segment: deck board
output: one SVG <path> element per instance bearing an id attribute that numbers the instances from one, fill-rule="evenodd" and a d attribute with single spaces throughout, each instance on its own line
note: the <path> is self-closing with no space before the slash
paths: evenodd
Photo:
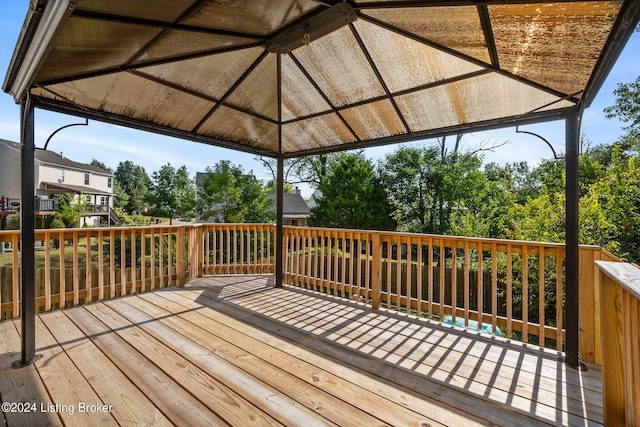
<path id="1" fill-rule="evenodd" d="M 36 404 L 37 410 L 33 412 L 2 412 L 8 426 L 20 426 L 31 427 L 37 425 L 63 426 L 58 413 L 40 411 L 40 405 L 47 406 L 53 402 L 48 395 L 47 390 L 37 371 L 36 366 L 32 365 L 19 369 L 12 369 L 12 362 L 20 359 L 20 336 L 13 321 L 0 322 L 0 402 L 5 403 L 23 403 Z"/>
<path id="2" fill-rule="evenodd" d="M 557 352 L 466 331 L 382 309 L 375 311 L 363 304 L 296 288 L 273 289 L 267 276 L 210 276 L 194 280 L 186 288 L 170 288 L 39 315 L 37 321 L 37 352 L 45 356 L 30 367 L 14 370 L 10 365 L 19 355 L 20 344 L 17 324 L 9 321 L 0 324 L 0 399 L 5 402 L 24 401 L 67 404 L 80 401 L 113 405 L 107 414 L 5 413 L 0 418 L 4 425 L 161 425 L 287 425 L 291 426 L 352 425 L 436 426 L 515 425 L 565 425 L 596 426 L 602 424 L 600 371 L 592 365 L 587 373 L 567 369 Z"/>
<path id="3" fill-rule="evenodd" d="M 270 313 L 271 317 L 285 322 L 295 319 L 296 326 L 317 331 L 325 331 L 321 334 L 328 339 L 356 348 L 361 351 L 443 382 L 448 382 L 476 394 L 487 395 L 493 400 L 511 399 L 511 405 L 525 410 L 533 399 L 542 406 L 536 410 L 540 413 L 546 412 L 549 418 L 553 415 L 557 402 L 556 393 L 560 391 L 564 411 L 574 415 L 581 415 L 584 401 L 578 396 L 582 388 L 572 385 L 562 386 L 562 390 L 557 390 L 558 382 L 544 375 L 540 366 L 549 361 L 549 357 L 538 357 L 528 356 L 526 360 L 519 361 L 515 352 L 481 340 L 471 340 L 459 335 L 452 343 L 458 341 L 462 348 L 460 352 L 451 345 L 447 348 L 433 345 L 438 341 L 429 342 L 423 331 L 416 329 L 408 334 L 388 331 L 396 322 L 388 318 L 379 322 L 379 314 L 371 313 L 345 327 L 335 321 L 342 321 L 344 317 L 315 310 L 306 310 L 304 320 L 296 318 L 290 307 L 281 314 Z M 602 405 L 597 396 L 589 394 L 587 401 L 595 407 L 592 416 L 602 422 Z M 258 303 L 261 299 L 257 298 L 251 301 L 251 309 L 258 311 L 271 311 L 275 301 L 268 298 L 261 307 Z M 558 361 L 554 358 L 551 362 L 557 370 Z M 441 344 L 448 336 L 441 332 Z M 595 387 L 594 382 L 585 380 L 591 387 Z M 474 355 L 474 351 L 481 351 L 480 357 Z M 307 306 L 304 300 L 295 303 Z M 373 324 L 377 326 L 375 330 L 369 327 Z M 514 387 L 514 377 L 517 381 Z M 235 303 L 242 304 L 242 300 Z"/>

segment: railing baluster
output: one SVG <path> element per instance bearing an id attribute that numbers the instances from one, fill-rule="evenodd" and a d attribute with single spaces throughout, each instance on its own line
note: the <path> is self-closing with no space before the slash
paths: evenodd
<path id="1" fill-rule="evenodd" d="M 452 256 L 451 279 L 451 294 L 452 320 L 455 324 L 457 313 L 457 241 L 453 239 L 452 244 Z"/>
<path id="2" fill-rule="evenodd" d="M 340 289 L 343 298 L 345 296 L 347 280 L 346 265 L 347 267 L 346 258 L 346 244 L 347 234 L 344 230 L 341 233 L 341 275 L 340 279 L 341 283 Z"/>
<path id="3" fill-rule="evenodd" d="M 158 253 L 159 259 L 159 287 L 164 288 L 165 267 L 164 266 L 164 229 L 160 226 L 159 233 L 159 255 Z M 169 254 L 170 256 L 170 251 Z"/>
<path id="4" fill-rule="evenodd" d="M 497 328 L 497 296 L 498 292 L 497 287 L 498 276 L 497 267 L 497 244 L 493 241 L 491 250 L 492 264 L 492 308 L 491 306 L 492 314 L 492 330 L 495 335 Z"/>
<path id="5" fill-rule="evenodd" d="M 513 327 L 512 321 L 513 309 L 513 274 L 512 267 L 513 269 L 512 260 L 512 245 L 507 243 L 506 277 L 507 281 L 506 286 L 507 320 L 507 337 L 512 339 Z"/>
<path id="6" fill-rule="evenodd" d="M 402 263 L 402 256 L 401 258 L 402 250 L 402 244 L 400 235 L 395 237 L 397 237 L 396 244 L 396 296 L 395 309 L 399 311 L 401 310 L 401 293 Z"/>
<path id="7" fill-rule="evenodd" d="M 109 286 L 109 290 L 110 298 L 114 298 L 116 294 L 116 284 L 115 261 L 115 230 L 110 228 L 109 236 L 109 240 L 110 244 L 109 249 L 110 250 L 109 257 L 110 262 L 109 271 L 110 281 Z M 62 274 L 61 275 L 61 290 L 63 285 Z M 61 302 L 61 307 L 63 306 Z"/>
<path id="8" fill-rule="evenodd" d="M 121 296 L 127 295 L 126 282 L 127 284 L 126 275 L 126 233 L 125 229 L 122 229 L 120 235 L 120 265 L 121 287 Z"/>
<path id="9" fill-rule="evenodd" d="M 99 228 L 97 240 L 98 260 L 98 299 L 99 301 L 104 299 L 104 245 L 104 231 Z"/>
<path id="10" fill-rule="evenodd" d="M 445 288 L 445 270 L 446 256 L 446 252 L 444 244 L 444 241 L 441 237 L 440 242 L 440 246 L 439 269 L 439 320 L 442 321 L 444 317 L 444 310 Z"/>
<path id="11" fill-rule="evenodd" d="M 434 250 L 433 245 L 433 239 L 429 237 L 428 244 L 427 274 L 428 280 L 428 310 L 428 318 L 434 318 L 433 307 L 434 281 L 433 264 L 433 254 Z"/>
<path id="12" fill-rule="evenodd" d="M 304 249 L 303 253 L 304 263 L 304 270 L 305 278 L 303 282 L 306 289 L 312 289 L 312 279 L 313 281 L 312 268 L 313 251 L 312 240 L 312 234 L 310 229 L 305 229 L 303 232 Z"/>
<path id="13" fill-rule="evenodd" d="M 337 296 L 338 293 L 340 280 L 339 279 L 339 265 L 338 261 L 339 243 L 339 236 L 337 230 L 334 234 L 333 251 L 334 251 L 333 262 L 332 269 L 333 267 L 333 273 L 334 285 L 335 289 L 334 291 Z"/>
<path id="14" fill-rule="evenodd" d="M 481 241 L 478 241 L 477 260 L 478 260 L 477 275 L 477 315 L 478 329 L 482 331 L 483 317 L 483 300 L 484 282 L 483 259 L 483 245 Z"/>
<path id="15" fill-rule="evenodd" d="M 12 315 L 14 319 L 20 316 L 20 283 L 19 260 L 19 233 L 17 233 L 12 236 L 12 256 L 13 260 L 12 277 L 12 285 L 13 289 L 12 296 Z M 60 252 L 63 253 L 64 249 Z"/>
<path id="16" fill-rule="evenodd" d="M 559 351 L 563 349 L 563 307 L 564 303 L 563 296 L 563 285 L 562 252 L 561 248 L 557 247 L 556 250 L 556 347 Z"/>
<path id="17" fill-rule="evenodd" d="M 91 231 L 87 230 L 85 234 L 85 296 L 86 294 L 85 301 L 86 303 L 92 301 L 92 282 L 91 259 Z"/>
<path id="18" fill-rule="evenodd" d="M 417 261 L 416 294 L 417 301 L 416 303 L 417 315 L 420 316 L 422 315 L 422 311 L 423 295 L 422 291 L 423 269 L 423 255 L 422 257 L 423 249 L 423 241 L 422 237 L 418 237 L 417 246 L 416 263 Z"/>
<path id="19" fill-rule="evenodd" d="M 152 228 L 150 232 L 150 278 L 151 280 L 150 285 L 150 289 L 153 290 L 155 289 L 156 279 L 156 270 L 155 265 L 156 261 L 155 252 L 155 228 Z"/>
<path id="20" fill-rule="evenodd" d="M 406 295 L 406 305 L 405 309 L 408 314 L 410 314 L 412 310 L 412 299 L 411 301 L 412 293 L 412 247 L 411 236 L 407 236 L 406 239 L 406 277 L 405 283 L 406 283 L 405 291 Z"/>
<path id="21" fill-rule="evenodd" d="M 146 229 L 142 227 L 141 232 L 141 243 L 140 250 L 141 254 L 140 259 L 141 285 L 141 292 L 146 292 Z"/>
<path id="22" fill-rule="evenodd" d="M 322 290 L 325 286 L 325 252 L 326 248 L 325 241 L 325 234 L 324 230 L 319 231 L 320 245 L 320 263 L 319 267 L 320 275 L 319 274 L 320 281 L 320 285 L 321 289 L 315 289 L 318 290 Z"/>
<path id="23" fill-rule="evenodd" d="M 469 275 L 470 271 L 470 266 L 469 241 L 465 239 L 464 246 L 464 314 L 465 326 L 469 326 L 470 310 L 470 279 Z"/>
<path id="24" fill-rule="evenodd" d="M 49 311 L 52 309 L 51 294 L 52 293 L 51 286 L 51 270 L 50 247 L 50 232 L 46 231 L 44 235 L 45 256 L 44 275 L 45 284 L 44 282 L 45 306 L 45 311 Z M 0 294 L 2 293 L 0 289 Z"/>
<path id="25" fill-rule="evenodd" d="M 545 265 L 544 261 L 545 259 L 545 249 L 542 245 L 539 247 L 538 264 L 539 270 L 538 293 L 538 297 L 539 305 L 538 309 L 539 335 L 539 346 L 545 346 L 545 285 L 545 273 L 544 269 Z"/>
<path id="26" fill-rule="evenodd" d="M 368 302 L 368 298 L 370 286 L 370 275 L 371 265 L 370 267 L 371 249 L 369 235 L 363 232 L 364 236 L 365 252 L 364 273 L 365 277 L 364 282 L 364 295 L 360 294 L 364 297 L 364 302 Z"/>
<path id="27" fill-rule="evenodd" d="M 522 333 L 522 341 L 526 343 L 528 342 L 528 313 L 529 309 L 528 300 L 529 299 L 528 292 L 528 263 L 527 246 L 523 244 L 522 249 L 522 320 L 523 324 Z"/>
<path id="28" fill-rule="evenodd" d="M 73 285 L 73 305 L 75 306 L 79 304 L 79 247 L 78 249 L 79 243 L 78 232 L 73 230 L 72 235 L 72 243 L 73 259 L 72 257 L 73 265 L 72 275 Z"/>
<path id="29" fill-rule="evenodd" d="M 258 241 L 259 235 L 258 226 L 254 224 L 253 229 L 253 239 L 252 237 L 253 245 L 253 256 L 251 264 L 253 266 L 252 269 L 252 273 L 256 274 L 261 272 L 259 267 L 258 264 Z"/>
<path id="30" fill-rule="evenodd" d="M 176 263 L 174 269 L 176 277 L 173 285 L 180 287 L 184 286 L 185 282 L 185 277 L 187 270 L 186 271 L 185 257 L 186 241 L 185 230 L 184 226 L 179 228 L 175 229 L 176 233 L 175 245 L 176 259 Z"/>
<path id="31" fill-rule="evenodd" d="M 130 260 L 131 268 L 130 266 L 131 282 L 131 293 L 136 295 L 137 291 L 137 280 L 136 282 L 137 276 L 136 241 L 136 230 L 131 228 L 130 233 L 131 233 L 130 238 Z"/>
<path id="32" fill-rule="evenodd" d="M 245 261 L 246 257 L 245 246 L 245 230 L 244 226 L 241 226 L 239 231 L 240 249 L 240 270 L 242 274 L 244 274 L 248 271 L 245 270 Z"/>

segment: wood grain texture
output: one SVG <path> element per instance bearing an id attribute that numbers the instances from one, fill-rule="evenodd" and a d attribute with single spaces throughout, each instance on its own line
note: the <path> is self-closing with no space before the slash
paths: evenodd
<path id="1" fill-rule="evenodd" d="M 67 389 L 77 382 L 78 390 L 67 390 L 72 395 L 89 395 L 106 403 L 114 402 L 113 420 L 119 424 L 176 425 L 398 425 L 471 427 L 477 425 L 584 425 L 597 426 L 603 424 L 600 373 L 593 365 L 588 372 L 573 371 L 558 360 L 559 352 L 476 333 L 385 309 L 373 310 L 363 303 L 291 287 L 273 289 L 269 275 L 199 277 L 183 288 L 162 289 L 40 315 L 38 335 L 46 352 L 58 355 L 47 359 L 48 366 L 39 374 L 37 363 L 34 372 L 45 394 L 50 386 L 56 399 L 66 391 L 51 382 L 68 376 Z M 319 235 L 314 242 L 308 233 L 309 242 L 299 238 L 294 247 L 310 247 L 341 248 L 341 234 Z M 0 323 L 1 346 L 20 346 L 13 323 Z M 354 233 L 351 246 L 372 238 L 371 234 Z M 324 261 L 340 268 L 343 264 L 328 250 Z M 26 370 L 10 371 L 18 375 L 12 384 L 24 382 Z M 13 341 L 4 339 L 6 324 L 13 329 Z M 38 395 L 36 382 L 31 381 L 27 394 Z M 328 276 L 326 281 L 341 291 L 341 283 Z M 35 425 L 20 418 L 7 425 Z M 403 241 L 404 248 L 421 243 L 418 239 Z M 244 253 L 253 252 L 245 240 Z M 66 361 L 55 366 L 58 357 Z M 98 418 L 87 421 L 98 425 Z M 3 380 L 8 372 L 0 370 Z"/>
<path id="2" fill-rule="evenodd" d="M 143 425 L 168 426 L 172 425 L 159 409 L 136 387 L 127 378 L 109 358 L 101 352 L 67 316 L 62 311 L 39 316 L 43 323 L 47 326 L 66 353 L 88 381 L 104 403 L 111 406 L 110 412 L 118 423 L 126 424 L 132 420 L 136 420 Z"/>
<path id="3" fill-rule="evenodd" d="M 601 328 L 603 332 L 602 341 L 602 354 L 603 400 L 605 425 L 625 425 L 624 367 L 623 362 L 624 356 L 622 338 L 622 289 L 607 275 L 601 275 L 600 283 L 601 289 Z"/>
<path id="4" fill-rule="evenodd" d="M 15 361 L 20 359 L 20 337 L 17 331 L 18 326 L 11 321 L 0 322 L 0 397 L 2 402 L 15 403 L 22 402 L 36 405 L 36 412 L 2 412 L 8 426 L 22 426 L 27 427 L 40 426 L 63 426 L 62 422 L 57 413 L 40 411 L 40 405 L 48 406 L 52 401 L 48 394 L 47 389 L 41 378 L 35 365 L 30 365 L 21 369 L 13 369 L 11 365 Z"/>

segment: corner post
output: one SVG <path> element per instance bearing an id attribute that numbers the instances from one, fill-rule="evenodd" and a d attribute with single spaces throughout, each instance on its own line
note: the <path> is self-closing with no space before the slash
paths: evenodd
<path id="1" fill-rule="evenodd" d="M 20 206 L 21 234 L 20 248 L 21 262 L 21 331 L 22 335 L 21 358 L 18 365 L 25 366 L 31 364 L 37 360 L 35 352 L 35 253 L 34 249 L 35 235 L 35 214 L 34 209 L 35 205 L 34 160 L 35 153 L 34 128 L 34 107 L 29 93 L 21 105 L 21 202 Z"/>
<path id="2" fill-rule="evenodd" d="M 566 133 L 566 232 L 565 240 L 566 248 L 566 299 L 565 303 L 566 317 L 566 337 L 565 362 L 569 367 L 580 370 L 584 369 L 584 365 L 579 362 L 579 244 L 578 240 L 579 234 L 578 214 L 579 190 L 579 146 L 581 110 L 576 109 L 567 113 L 565 117 Z"/>

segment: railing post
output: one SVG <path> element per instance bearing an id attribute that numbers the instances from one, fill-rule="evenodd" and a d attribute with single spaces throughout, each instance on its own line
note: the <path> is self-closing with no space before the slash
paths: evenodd
<path id="1" fill-rule="evenodd" d="M 374 232 L 371 239 L 372 245 L 372 265 L 371 270 L 372 292 L 372 309 L 376 310 L 379 309 L 381 300 L 381 246 L 380 233 Z"/>
<path id="2" fill-rule="evenodd" d="M 602 347 L 602 372 L 603 394 L 604 424 L 613 426 L 636 425 L 640 417 L 640 340 L 639 336 L 640 286 L 640 269 L 630 264 L 615 262 L 596 261 L 596 265 L 600 270 L 600 291 Z"/>
<path id="3" fill-rule="evenodd" d="M 177 278 L 176 282 L 178 287 L 183 287 L 185 283 L 185 234 L 186 230 L 185 227 L 180 227 L 177 229 L 176 250 L 176 274 Z M 171 240 L 171 236 L 169 233 L 169 237 Z"/>
<path id="4" fill-rule="evenodd" d="M 579 248 L 579 271 L 580 295 L 579 320 L 580 331 L 579 340 L 579 353 L 580 360 L 592 363 L 600 363 L 600 357 L 598 350 L 600 346 L 599 337 L 597 333 L 599 328 L 600 310 L 597 304 L 596 293 L 599 293 L 599 289 L 595 289 L 598 284 L 598 272 L 595 266 L 595 262 L 599 257 L 599 252 L 591 247 L 585 246 Z"/>

